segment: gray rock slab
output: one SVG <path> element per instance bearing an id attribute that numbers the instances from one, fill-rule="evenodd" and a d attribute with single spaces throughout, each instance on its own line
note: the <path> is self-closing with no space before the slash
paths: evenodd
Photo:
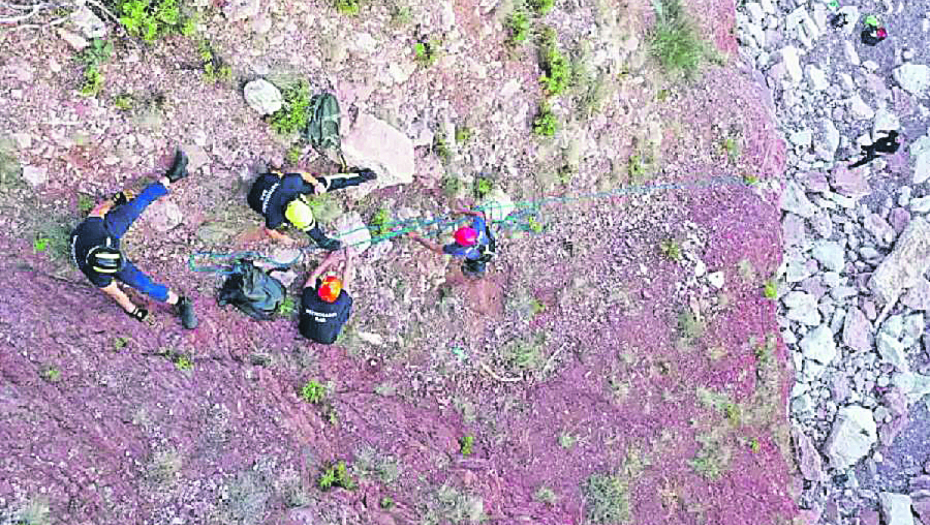
<path id="1" fill-rule="evenodd" d="M 917 284 L 919 278 L 927 269 L 930 264 L 930 225 L 922 217 L 914 217 L 897 240 L 892 251 L 880 264 L 873 274 L 869 282 L 869 287 L 878 298 L 885 303 L 897 300 L 901 291 Z"/>
<path id="2" fill-rule="evenodd" d="M 861 459 L 866 456 L 877 439 L 877 430 L 872 411 L 861 406 L 852 405 L 839 409 L 832 426 L 830 434 L 823 448 L 824 455 L 828 458 L 830 466 L 835 469 L 844 470 L 854 465 Z"/>

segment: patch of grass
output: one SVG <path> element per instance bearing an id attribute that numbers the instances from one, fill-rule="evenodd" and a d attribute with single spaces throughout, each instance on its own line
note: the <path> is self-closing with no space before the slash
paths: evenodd
<path id="1" fill-rule="evenodd" d="M 739 142 L 737 137 L 726 137 L 722 144 L 722 149 L 726 154 L 730 162 L 734 162 L 738 161 L 741 154 Z"/>
<path id="2" fill-rule="evenodd" d="M 532 372 L 541 369 L 544 364 L 543 349 L 546 337 L 544 332 L 540 332 L 533 336 L 529 336 L 511 341 L 505 347 L 502 353 L 503 358 L 510 368 L 523 372 Z"/>
<path id="3" fill-rule="evenodd" d="M 313 404 L 322 404 L 326 396 L 326 390 L 325 386 L 315 380 L 309 380 L 302 388 L 300 394 L 302 399 Z"/>
<path id="4" fill-rule="evenodd" d="M 706 388 L 700 387 L 697 390 L 697 396 L 701 404 L 716 411 L 724 416 L 731 425 L 735 427 L 741 425 L 742 415 L 742 411 L 739 405 L 731 401 L 728 395 Z"/>
<path id="5" fill-rule="evenodd" d="M 777 289 L 777 283 L 772 279 L 768 279 L 764 284 L 763 292 L 763 296 L 767 299 L 773 300 L 777 299 L 778 292 Z"/>
<path id="6" fill-rule="evenodd" d="M 517 9 L 506 19 L 505 26 L 508 31 L 509 35 L 506 43 L 512 47 L 525 42 L 529 39 L 531 29 L 531 23 L 528 13 L 522 9 Z"/>
<path id="7" fill-rule="evenodd" d="M 437 491 L 435 501 L 427 511 L 424 521 L 425 524 L 435 525 L 448 522 L 453 524 L 470 523 L 479 523 L 485 520 L 483 500 L 479 497 L 470 495 L 448 485 L 444 485 Z"/>
<path id="8" fill-rule="evenodd" d="M 446 174 L 441 181 L 443 192 L 447 198 L 451 198 L 461 193 L 464 186 L 463 181 L 457 176 L 450 174 Z"/>
<path id="9" fill-rule="evenodd" d="M 345 461 L 339 461 L 334 464 L 330 464 L 325 467 L 320 475 L 317 479 L 317 485 L 322 491 L 327 491 L 335 487 L 342 488 L 348 490 L 354 490 L 358 487 L 356 481 L 349 475 L 348 468 Z"/>
<path id="10" fill-rule="evenodd" d="M 50 367 L 43 371 L 42 374 L 43 379 L 51 383 L 56 383 L 60 381 L 61 375 L 60 371 L 58 369 Z"/>
<path id="11" fill-rule="evenodd" d="M 297 164 L 300 160 L 303 154 L 303 149 L 302 145 L 298 143 L 291 146 L 287 151 L 285 155 L 286 160 L 291 164 Z"/>
<path id="12" fill-rule="evenodd" d="M 617 475 L 594 474 L 589 477 L 582 488 L 585 499 L 585 515 L 588 520 L 596 524 L 605 524 L 624 523 L 629 521 L 631 517 L 629 486 L 628 481 Z"/>
<path id="13" fill-rule="evenodd" d="M 648 175 L 653 172 L 655 160 L 651 155 L 637 153 L 631 155 L 628 160 L 627 171 L 630 182 L 636 184 L 644 182 Z"/>
<path id="14" fill-rule="evenodd" d="M 679 0 L 652 0 L 656 13 L 656 21 L 650 35 L 651 54 L 657 59 L 666 72 L 673 74 L 680 74 L 690 78 L 696 73 L 706 53 L 706 46 L 695 26 L 686 13 Z"/>
<path id="15" fill-rule="evenodd" d="M 18 525 L 49 525 L 51 522 L 50 510 L 47 498 L 40 496 L 31 499 L 17 514 L 15 524 Z"/>
<path id="16" fill-rule="evenodd" d="M 459 144 L 464 144 L 469 142 L 472 136 L 472 130 L 467 126 L 463 125 L 461 126 L 456 126 L 455 139 Z"/>
<path id="17" fill-rule="evenodd" d="M 335 0 L 334 6 L 339 13 L 348 16 L 354 16 L 358 14 L 360 10 L 360 0 Z"/>
<path id="18" fill-rule="evenodd" d="M 533 124 L 533 130 L 535 134 L 539 136 L 550 137 L 555 135 L 559 128 L 558 120 L 548 103 L 544 101 L 540 105 L 539 110 Z"/>
<path id="19" fill-rule="evenodd" d="M 758 176 L 750 174 L 745 174 L 743 177 L 744 182 L 749 185 L 753 185 L 758 184 L 760 180 Z"/>
<path id="20" fill-rule="evenodd" d="M 550 12 L 554 6 L 556 0 L 528 0 L 527 5 L 539 16 L 543 16 Z"/>
<path id="21" fill-rule="evenodd" d="M 276 314 L 282 317 L 289 317 L 293 315 L 297 310 L 297 306 L 296 302 L 294 298 L 288 295 L 281 303 L 278 307 Z"/>
<path id="22" fill-rule="evenodd" d="M 147 477 L 151 480 L 157 483 L 169 483 L 175 479 L 183 464 L 183 458 L 177 450 L 171 449 L 159 451 L 155 453 L 148 468 Z"/>
<path id="23" fill-rule="evenodd" d="M 682 256 L 681 247 L 677 240 L 672 238 L 668 238 L 660 242 L 659 249 L 660 247 L 660 253 L 667 259 L 676 263 L 682 261 Z"/>
<path id="24" fill-rule="evenodd" d="M 193 32 L 193 27 L 181 13 L 177 0 L 118 0 L 117 7 L 120 22 L 131 36 L 139 37 L 148 42 L 152 42 L 158 38 L 172 33 Z"/>
<path id="25" fill-rule="evenodd" d="M 534 494 L 534 498 L 538 501 L 542 502 L 550 506 L 554 505 L 557 502 L 558 498 L 554 491 L 550 488 L 546 486 L 540 486 Z"/>
<path id="26" fill-rule="evenodd" d="M 543 29 L 540 50 L 540 65 L 544 73 L 539 79 L 548 95 L 561 95 L 567 88 L 572 77 L 569 61 L 558 48 L 558 41 L 556 31 L 550 27 Z"/>
<path id="27" fill-rule="evenodd" d="M 104 77 L 101 71 L 101 67 L 110 59 L 113 49 L 113 43 L 99 38 L 91 40 L 91 45 L 86 48 L 77 56 L 77 60 L 84 65 L 83 78 L 80 90 L 81 94 L 88 97 L 94 97 L 102 90 L 104 83 Z"/>
<path id="28" fill-rule="evenodd" d="M 370 229 L 372 234 L 376 236 L 382 236 L 391 232 L 391 219 L 390 210 L 386 207 L 382 207 L 375 213 L 370 222 Z"/>
<path id="29" fill-rule="evenodd" d="M 379 501 L 380 508 L 387 510 L 394 507 L 394 499 L 389 496 L 383 496 Z"/>
<path id="30" fill-rule="evenodd" d="M 422 41 L 414 43 L 414 53 L 416 61 L 423 67 L 430 67 L 435 64 L 438 59 L 441 55 L 442 49 L 441 50 L 442 43 L 440 39 L 436 38 L 432 38 L 427 41 Z"/>
<path id="31" fill-rule="evenodd" d="M 479 199 L 481 199 L 488 195 L 493 189 L 493 182 L 490 178 L 484 177 L 478 177 L 475 181 L 475 186 L 474 190 L 475 196 Z"/>
<path id="32" fill-rule="evenodd" d="M 122 336 L 114 337 L 113 344 L 113 348 L 115 351 L 119 351 L 127 347 L 130 341 L 130 338 Z"/>
<path id="33" fill-rule="evenodd" d="M 474 454 L 473 448 L 475 441 L 474 436 L 468 435 L 463 437 L 459 439 L 460 449 L 460 453 L 464 456 L 468 456 Z"/>
<path id="34" fill-rule="evenodd" d="M 364 447 L 357 452 L 355 460 L 352 467 L 353 472 L 364 478 L 376 478 L 386 485 L 394 482 L 400 477 L 401 471 L 400 466 L 397 460 L 391 456 L 380 455 L 372 447 Z"/>
<path id="35" fill-rule="evenodd" d="M 537 221 L 534 216 L 529 216 L 527 220 L 527 228 L 532 232 L 538 234 L 542 233 L 544 230 L 544 226 L 541 222 Z"/>
<path id="36" fill-rule="evenodd" d="M 566 431 L 560 433 L 558 440 L 559 444 L 562 448 L 567 450 L 573 448 L 577 441 L 578 437 Z"/>
<path id="37" fill-rule="evenodd" d="M 307 126 L 309 117 L 308 112 L 310 101 L 310 94 L 309 85 L 305 80 L 282 90 L 283 107 L 269 117 L 269 123 L 278 134 L 285 135 L 301 131 Z"/>
<path id="38" fill-rule="evenodd" d="M 432 146 L 433 151 L 440 159 L 445 166 L 450 163 L 452 159 L 452 150 L 448 143 L 446 138 L 441 133 L 437 133 L 434 135 L 433 148 Z"/>
<path id="39" fill-rule="evenodd" d="M 102 89 L 104 82 L 104 78 L 97 66 L 89 66 L 85 68 L 83 75 L 83 82 L 80 89 L 80 94 L 89 97 L 95 97 Z"/>
<path id="40" fill-rule="evenodd" d="M 113 102 L 114 107 L 121 111 L 129 111 L 133 108 L 134 104 L 134 99 L 132 95 L 128 93 L 123 93 L 114 97 Z"/>
<path id="41" fill-rule="evenodd" d="M 733 450 L 727 445 L 725 434 L 718 430 L 713 432 L 698 434 L 696 438 L 701 447 L 694 459 L 689 461 L 689 465 L 699 474 L 708 480 L 717 481 L 726 471 L 729 466 Z"/>
<path id="42" fill-rule="evenodd" d="M 412 13 L 410 7 L 405 5 L 394 5 L 391 10 L 390 19 L 392 25 L 396 27 L 403 27 L 409 25 L 412 20 Z"/>
<path id="43" fill-rule="evenodd" d="M 678 330 L 680 338 L 685 342 L 690 343 L 702 336 L 704 329 L 704 323 L 696 317 L 694 313 L 687 307 L 678 315 Z"/>
<path id="44" fill-rule="evenodd" d="M 70 261 L 70 234 L 72 229 L 71 220 L 58 216 L 52 216 L 48 214 L 43 214 L 37 217 L 38 221 L 33 230 L 33 248 L 35 253 L 46 253 L 51 260 L 57 262 Z"/>
<path id="45" fill-rule="evenodd" d="M 179 354 L 174 357 L 173 362 L 177 369 L 183 372 L 187 372 L 192 370 L 194 366 L 193 362 L 187 355 Z"/>

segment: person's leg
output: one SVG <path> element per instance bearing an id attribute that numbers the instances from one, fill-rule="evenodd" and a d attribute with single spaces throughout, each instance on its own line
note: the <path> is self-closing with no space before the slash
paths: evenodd
<path id="1" fill-rule="evenodd" d="M 327 188 L 327 192 L 333 191 L 359 185 L 377 178 L 375 174 L 372 170 L 364 169 L 359 171 L 357 175 L 352 177 L 335 177 L 322 179 Z"/>
<path id="2" fill-rule="evenodd" d="M 332 252 L 341 249 L 342 245 L 341 241 L 327 237 L 319 227 L 320 226 L 314 226 L 314 227 L 306 231 L 311 240 L 313 240 L 321 249 Z"/>
<path id="3" fill-rule="evenodd" d="M 151 184 L 147 187 L 138 195 L 123 205 L 117 207 L 106 214 L 104 218 L 107 229 L 110 233 L 118 237 L 122 236 L 130 226 L 141 214 L 147 206 L 159 198 L 168 194 L 168 190 L 161 182 Z"/>
<path id="4" fill-rule="evenodd" d="M 163 285 L 154 283 L 150 278 L 135 266 L 132 262 L 127 260 L 122 270 L 114 275 L 121 281 L 135 289 L 148 295 L 157 301 L 168 303 L 172 295 L 173 295 L 177 303 L 176 295 L 171 294 L 168 288 Z"/>
<path id="5" fill-rule="evenodd" d="M 850 169 L 858 167 L 866 164 L 877 158 L 874 146 L 869 146 L 863 147 L 863 151 L 865 156 L 860 160 L 853 164 L 849 166 Z"/>

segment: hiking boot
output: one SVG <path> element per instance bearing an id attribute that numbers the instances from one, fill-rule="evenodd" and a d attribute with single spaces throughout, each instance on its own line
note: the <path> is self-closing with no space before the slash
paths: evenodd
<path id="1" fill-rule="evenodd" d="M 366 168 L 356 169 L 357 177 L 355 178 L 360 179 L 361 182 L 365 182 L 375 180 L 377 176 L 374 171 Z"/>
<path id="2" fill-rule="evenodd" d="M 198 321 L 193 309 L 193 305 L 190 299 L 186 297 L 181 297 L 176 305 L 176 311 L 180 318 L 185 329 L 193 329 L 197 327 Z"/>
<path id="3" fill-rule="evenodd" d="M 171 183 L 174 183 L 188 175 L 187 169 L 188 158 L 184 152 L 180 150 L 178 150 L 172 165 L 165 175 Z"/>
<path id="4" fill-rule="evenodd" d="M 330 238 L 324 235 L 322 231 L 319 227 L 315 227 L 307 232 L 309 236 L 321 249 L 332 252 L 341 249 L 342 243 L 338 240 Z"/>

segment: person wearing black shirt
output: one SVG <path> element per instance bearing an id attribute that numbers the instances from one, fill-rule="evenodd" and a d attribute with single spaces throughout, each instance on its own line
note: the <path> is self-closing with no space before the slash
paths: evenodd
<path id="1" fill-rule="evenodd" d="M 299 326 L 300 333 L 306 338 L 321 344 L 331 344 L 335 342 L 343 326 L 349 318 L 353 301 L 347 290 L 351 285 L 354 275 L 354 269 L 351 248 L 345 248 L 344 253 L 345 266 L 342 281 L 331 268 L 338 262 L 338 252 L 331 252 L 310 275 L 307 280 L 302 293 Z"/>
<path id="2" fill-rule="evenodd" d="M 360 169 L 351 177 L 317 177 L 307 172 L 284 173 L 274 170 L 263 174 L 254 182 L 247 198 L 250 207 L 265 218 L 265 233 L 276 241 L 291 245 L 294 240 L 276 230 L 287 222 L 305 233 L 321 248 L 328 251 L 336 251 L 342 246 L 338 240 L 327 238 L 317 224 L 305 196 L 323 193 L 358 185 L 377 178 L 372 170 Z"/>
<path id="3" fill-rule="evenodd" d="M 866 164 L 877 158 L 877 153 L 890 154 L 896 153 L 900 146 L 900 139 L 897 131 L 891 130 L 883 137 L 877 140 L 872 144 L 860 147 L 866 156 L 855 163 L 850 165 L 849 168 L 855 168 Z"/>

